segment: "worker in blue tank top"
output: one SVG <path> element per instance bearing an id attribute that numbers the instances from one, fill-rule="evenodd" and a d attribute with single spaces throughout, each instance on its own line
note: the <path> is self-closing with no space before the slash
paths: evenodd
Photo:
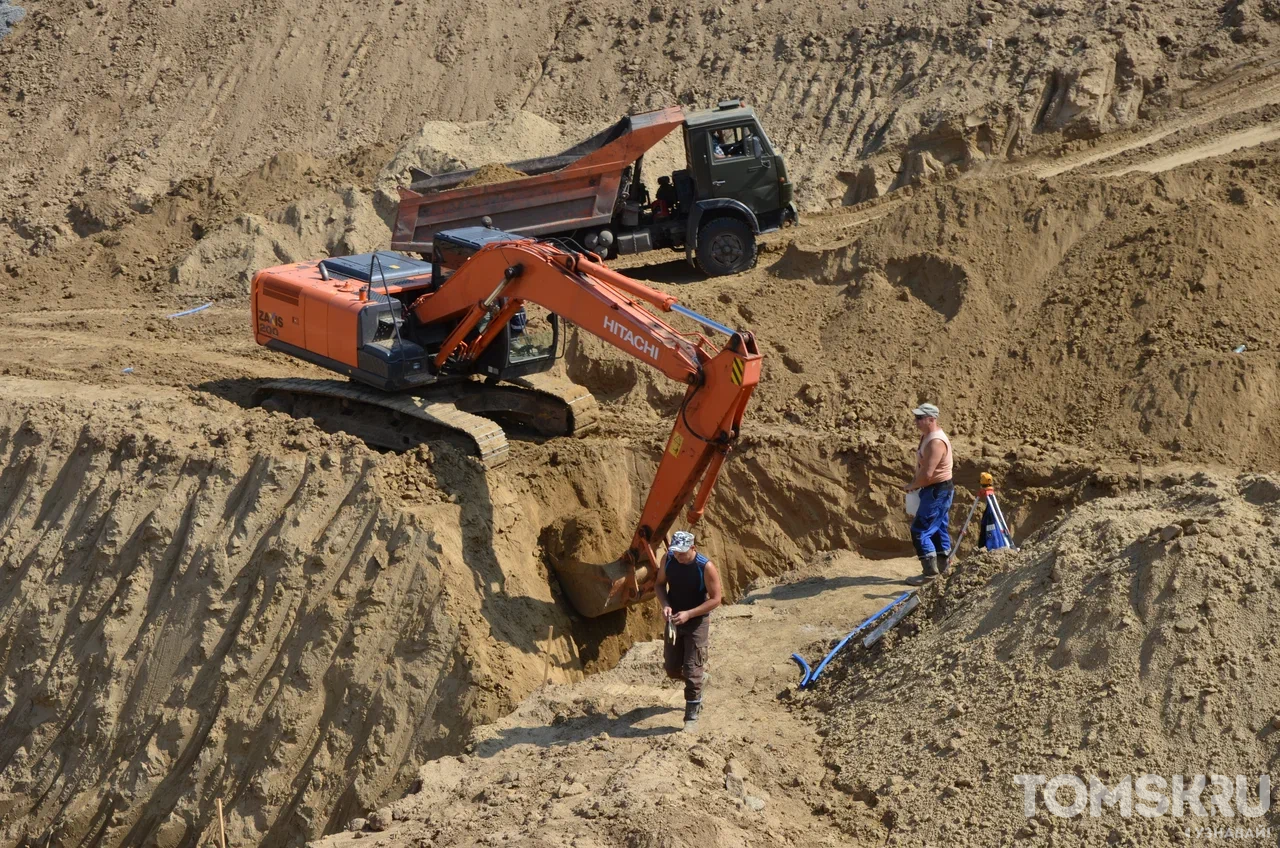
<path id="1" fill-rule="evenodd" d="M 685 680 L 685 730 L 692 730 L 696 725 L 701 709 L 703 686 L 708 653 L 709 613 L 722 603 L 722 587 L 717 568 L 707 557 L 697 552 L 693 533 L 678 530 L 672 537 L 656 578 L 656 595 L 667 624 L 667 636 L 664 642 L 664 667 L 669 678 Z"/>

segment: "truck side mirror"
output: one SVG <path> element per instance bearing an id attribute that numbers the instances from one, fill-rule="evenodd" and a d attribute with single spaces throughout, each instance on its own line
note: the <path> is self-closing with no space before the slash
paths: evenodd
<path id="1" fill-rule="evenodd" d="M 754 136 L 750 136 L 745 139 L 746 151 L 755 159 L 763 159 L 763 148 L 759 139 Z"/>

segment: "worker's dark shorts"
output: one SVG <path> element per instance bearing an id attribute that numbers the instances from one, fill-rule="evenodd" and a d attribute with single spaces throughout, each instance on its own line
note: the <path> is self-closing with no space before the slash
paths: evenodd
<path id="1" fill-rule="evenodd" d="M 664 640 L 664 665 L 667 675 L 674 679 L 684 679 L 686 701 L 700 701 L 702 697 L 703 680 L 708 656 L 709 616 L 703 616 L 698 619 L 676 627 L 676 636 L 674 644 Z"/>

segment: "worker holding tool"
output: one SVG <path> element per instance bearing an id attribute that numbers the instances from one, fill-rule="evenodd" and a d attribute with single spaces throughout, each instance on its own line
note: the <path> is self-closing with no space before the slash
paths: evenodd
<path id="1" fill-rule="evenodd" d="M 948 531 L 949 513 L 954 495 L 952 447 L 946 434 L 938 425 L 939 407 L 925 402 L 913 410 L 916 428 L 921 435 L 917 450 L 917 465 L 914 478 L 905 488 L 906 492 L 919 491 L 920 503 L 911 527 L 912 541 L 922 566 L 922 576 L 913 582 L 923 583 L 936 577 L 947 570 L 952 549 Z"/>
<path id="2" fill-rule="evenodd" d="M 667 637 L 664 641 L 664 667 L 669 678 L 685 680 L 685 730 L 693 730 L 701 710 L 703 684 L 708 653 L 709 613 L 722 603 L 722 588 L 717 568 L 707 557 L 696 550 L 694 535 L 686 530 L 673 533 L 656 578 L 656 596 L 667 624 Z"/>

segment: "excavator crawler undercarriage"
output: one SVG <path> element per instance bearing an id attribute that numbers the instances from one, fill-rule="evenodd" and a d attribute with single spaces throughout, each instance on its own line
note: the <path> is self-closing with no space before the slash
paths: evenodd
<path id="1" fill-rule="evenodd" d="M 264 407 L 314 419 L 323 429 L 348 431 L 372 446 L 400 452 L 432 439 L 455 440 L 490 469 L 503 464 L 510 453 L 504 423 L 545 437 L 582 436 L 598 428 L 598 408 L 595 398 L 583 387 L 544 372 L 516 378 L 507 384 L 468 379 L 450 382 L 413 393 L 388 393 L 350 381 L 300 378 L 281 379 L 265 383 L 256 391 L 255 402 Z"/>

